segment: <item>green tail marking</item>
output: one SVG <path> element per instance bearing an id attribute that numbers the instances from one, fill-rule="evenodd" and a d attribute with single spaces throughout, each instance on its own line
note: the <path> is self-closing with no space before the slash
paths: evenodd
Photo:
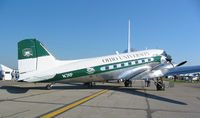
<path id="1" fill-rule="evenodd" d="M 50 55 L 47 50 L 43 45 L 42 43 L 35 39 L 26 39 L 24 40 L 23 40 L 19 42 L 18 43 L 18 58 L 19 60 L 24 59 L 35 58 L 43 56 L 47 56 Z"/>

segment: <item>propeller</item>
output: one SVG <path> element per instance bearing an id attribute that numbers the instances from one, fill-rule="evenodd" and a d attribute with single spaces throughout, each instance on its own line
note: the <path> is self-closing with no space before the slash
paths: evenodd
<path id="1" fill-rule="evenodd" d="M 174 67 L 175 67 L 173 63 L 172 64 L 172 59 L 170 58 L 166 58 L 167 61 Z M 184 64 L 188 62 L 186 61 L 184 61 L 182 62 L 177 65 L 176 66 L 176 67 L 184 65 Z"/>
<path id="2" fill-rule="evenodd" d="M 175 67 L 172 62 L 172 59 L 170 58 L 166 58 L 167 61 L 174 67 Z"/>
<path id="3" fill-rule="evenodd" d="M 184 61 L 180 63 L 176 66 L 181 66 L 185 64 L 186 63 L 188 62 L 186 61 Z"/>

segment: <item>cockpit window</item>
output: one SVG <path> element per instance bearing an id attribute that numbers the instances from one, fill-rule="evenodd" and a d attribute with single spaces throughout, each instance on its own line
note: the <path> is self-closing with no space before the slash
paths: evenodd
<path id="1" fill-rule="evenodd" d="M 162 55 L 167 57 L 167 53 L 164 51 L 162 54 Z"/>

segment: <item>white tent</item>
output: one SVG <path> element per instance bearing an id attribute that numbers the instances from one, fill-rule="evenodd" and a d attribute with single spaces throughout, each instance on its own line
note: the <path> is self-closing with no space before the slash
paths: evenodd
<path id="1" fill-rule="evenodd" d="M 3 77 L 2 80 L 12 80 L 12 78 L 11 74 L 13 70 L 14 69 L 12 69 L 1 64 L 0 65 L 0 69 L 1 75 L 4 75 L 4 79 Z"/>

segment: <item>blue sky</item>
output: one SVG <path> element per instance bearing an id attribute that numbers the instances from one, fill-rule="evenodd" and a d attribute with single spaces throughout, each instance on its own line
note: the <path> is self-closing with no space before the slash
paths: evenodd
<path id="1" fill-rule="evenodd" d="M 178 63 L 185 60 L 189 61 L 187 65 L 200 65 L 200 45 L 200 2 L 197 0 L 0 0 L 0 55 L 0 63 L 13 68 L 17 68 L 17 42 L 27 38 L 35 38 L 41 41 L 52 53 L 57 59 L 74 59 L 94 57 L 114 54 L 116 50 L 123 52 L 127 47 L 127 41 L 128 19 L 130 19 L 132 24 L 131 43 L 132 47 L 140 50 L 148 48 L 152 48 L 163 49 L 172 56 L 174 62 Z M 134 33 L 133 30 L 133 23 L 134 25 Z"/>

